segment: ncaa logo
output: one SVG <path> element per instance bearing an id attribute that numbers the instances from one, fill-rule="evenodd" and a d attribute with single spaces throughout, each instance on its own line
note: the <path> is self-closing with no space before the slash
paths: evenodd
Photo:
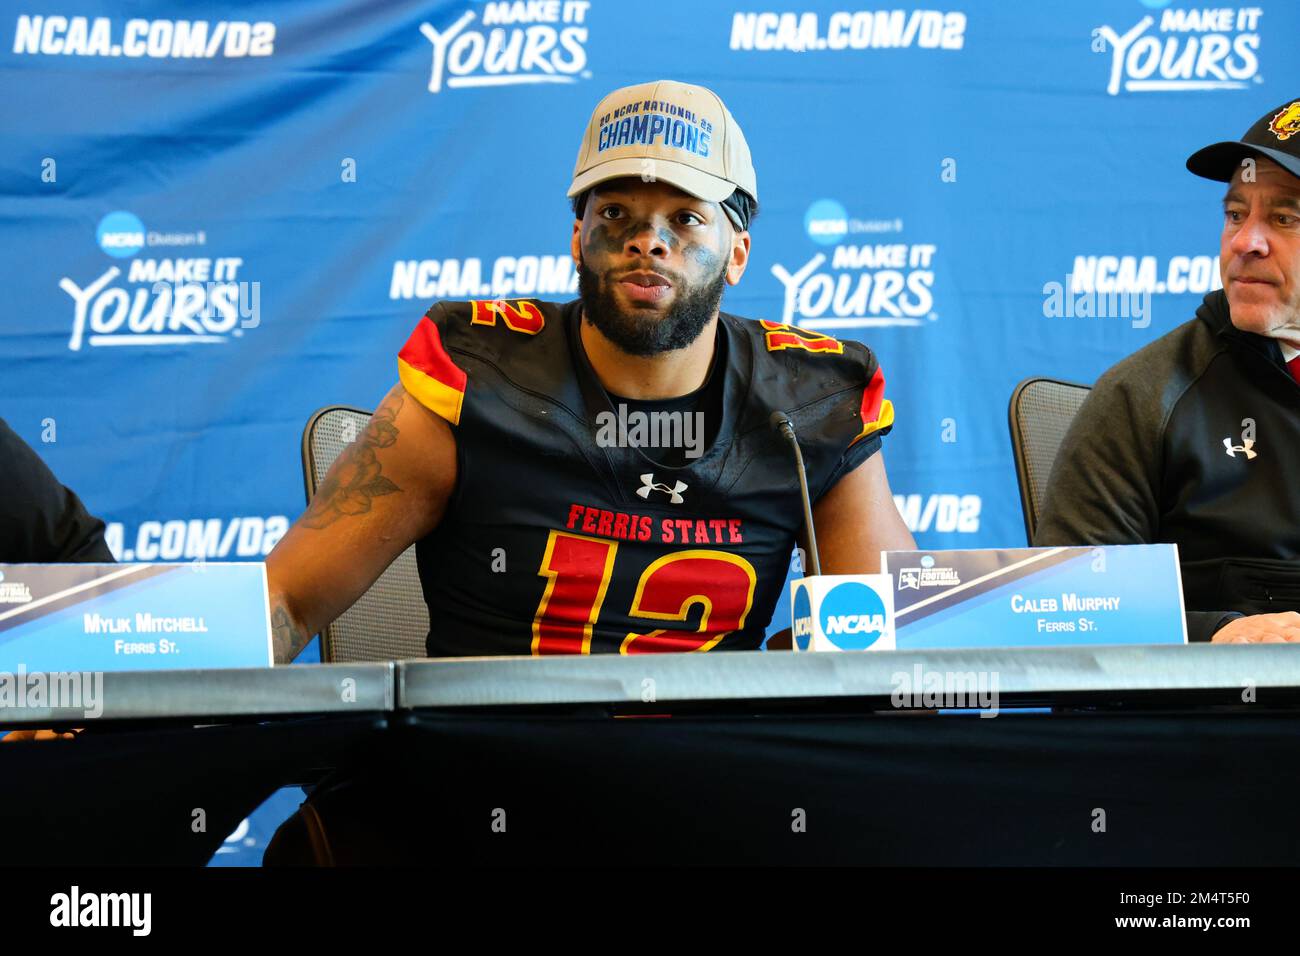
<path id="1" fill-rule="evenodd" d="M 802 651 L 808 651 L 811 639 L 813 622 L 810 597 L 806 586 L 801 586 L 796 592 L 792 606 L 793 616 L 792 634 L 797 650 Z"/>
<path id="2" fill-rule="evenodd" d="M 829 641 L 842 650 L 867 650 L 884 635 L 886 614 L 883 602 L 874 589 L 859 582 L 845 582 L 834 587 L 821 601 L 820 620 L 823 633 Z"/>
<path id="3" fill-rule="evenodd" d="M 843 205 L 833 199 L 822 199 L 813 203 L 806 212 L 804 222 L 806 231 L 810 239 L 822 245 L 832 245 L 844 239 L 848 233 L 848 215 Z"/>
<path id="4" fill-rule="evenodd" d="M 132 213 L 124 211 L 115 211 L 105 216 L 99 224 L 96 234 L 98 244 L 105 253 L 116 258 L 124 258 L 132 256 L 139 252 L 145 245 L 145 229 L 141 220 Z"/>

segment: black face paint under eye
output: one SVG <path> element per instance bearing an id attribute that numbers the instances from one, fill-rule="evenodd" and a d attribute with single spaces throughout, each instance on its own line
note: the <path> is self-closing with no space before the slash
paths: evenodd
<path id="1" fill-rule="evenodd" d="M 648 222 L 633 223 L 623 228 L 618 228 L 619 222 L 600 218 L 588 233 L 583 248 L 585 257 L 597 258 L 600 254 L 615 256 L 622 253 L 628 241 L 649 227 Z M 684 257 L 707 275 L 714 275 L 721 271 L 722 259 L 718 251 L 698 239 L 690 239 L 683 247 L 681 238 L 667 228 L 656 231 L 656 237 L 665 247 L 675 251 L 680 247 Z M 719 232 L 719 223 L 715 222 L 713 231 L 715 235 Z"/>
<path id="2" fill-rule="evenodd" d="M 601 254 L 616 255 L 622 250 L 624 243 L 604 223 L 598 223 L 588 232 L 584 246 L 585 253 L 590 256 L 597 256 Z"/>

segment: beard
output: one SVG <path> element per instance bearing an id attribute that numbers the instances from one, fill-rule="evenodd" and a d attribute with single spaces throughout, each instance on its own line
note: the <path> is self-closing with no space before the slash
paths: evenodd
<path id="1" fill-rule="evenodd" d="M 596 274 L 580 262 L 578 267 L 580 295 L 586 319 L 621 351 L 633 356 L 648 357 L 687 347 L 698 338 L 720 304 L 725 282 L 725 266 L 712 281 L 692 289 L 679 284 L 675 285 L 675 300 L 667 312 L 651 308 L 626 311 L 620 308 L 612 287 L 614 281 L 611 276 L 603 289 Z"/>

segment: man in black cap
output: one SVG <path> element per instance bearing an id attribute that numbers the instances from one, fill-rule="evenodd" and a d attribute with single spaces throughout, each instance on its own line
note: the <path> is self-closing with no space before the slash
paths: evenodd
<path id="1" fill-rule="evenodd" d="M 1185 164 L 1195 175 L 1227 183 L 1220 257 L 1222 289 L 1208 294 L 1193 319 L 1113 367 L 1099 379 L 1064 440 L 1052 473 L 1045 510 L 1033 543 L 1039 546 L 1173 542 L 1179 547 L 1190 639 L 1228 643 L 1300 641 L 1300 464 L 1300 98 L 1268 111 L 1239 141 L 1215 143 L 1193 154 Z"/>

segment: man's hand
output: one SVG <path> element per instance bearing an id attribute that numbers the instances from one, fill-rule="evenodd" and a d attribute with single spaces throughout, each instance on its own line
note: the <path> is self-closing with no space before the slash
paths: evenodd
<path id="1" fill-rule="evenodd" d="M 1253 615 L 1235 619 L 1222 627 L 1212 636 L 1212 643 L 1221 644 L 1248 643 L 1280 643 L 1293 642 L 1300 643 L 1300 613 L 1292 612 Z"/>
<path id="2" fill-rule="evenodd" d="M 11 743 L 25 741 L 41 741 L 57 739 L 75 739 L 77 732 L 62 732 L 46 729 L 38 730 L 16 730 L 10 732 L 0 739 L 0 743 Z"/>

